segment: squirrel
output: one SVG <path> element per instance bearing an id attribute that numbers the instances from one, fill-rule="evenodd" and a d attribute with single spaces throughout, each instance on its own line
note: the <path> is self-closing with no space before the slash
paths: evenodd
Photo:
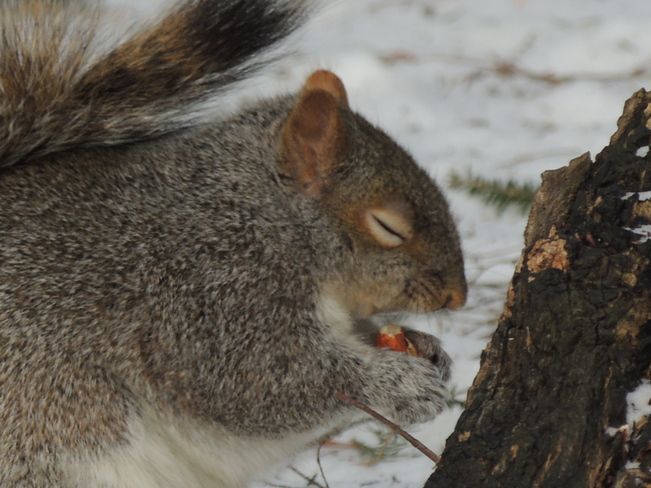
<path id="1" fill-rule="evenodd" d="M 268 61 L 267 53 L 302 24 L 310 5 L 305 2 L 281 0 L 186 0 L 110 49 L 98 42 L 96 14 L 78 3 L 52 0 L 9 0 L 0 3 L 0 415 L 0 485 L 4 488 L 81 487 L 239 487 L 354 415 L 354 408 L 341 400 L 342 393 L 370 406 L 403 425 L 430 420 L 445 406 L 449 358 L 433 335 L 406 330 L 423 358 L 378 348 L 367 341 L 369 316 L 387 311 L 427 312 L 463 306 L 467 289 L 458 234 L 442 191 L 404 149 L 350 107 L 344 83 L 331 71 L 314 71 L 298 92 L 256 102 L 221 120 L 207 116 L 205 108 Z"/>

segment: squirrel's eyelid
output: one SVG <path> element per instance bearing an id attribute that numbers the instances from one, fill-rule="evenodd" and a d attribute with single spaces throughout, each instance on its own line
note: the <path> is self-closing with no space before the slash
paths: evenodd
<path id="1" fill-rule="evenodd" d="M 379 209 L 380 210 L 371 210 L 367 212 L 366 218 L 368 230 L 375 240 L 383 246 L 389 248 L 397 247 L 404 243 L 411 235 L 411 229 L 408 223 L 399 215 Z"/>
<path id="2" fill-rule="evenodd" d="M 376 216 L 372 214 L 372 216 L 375 220 L 384 230 L 393 235 L 397 237 L 403 241 L 407 239 L 406 238 L 396 230 L 392 228 L 385 222 Z"/>

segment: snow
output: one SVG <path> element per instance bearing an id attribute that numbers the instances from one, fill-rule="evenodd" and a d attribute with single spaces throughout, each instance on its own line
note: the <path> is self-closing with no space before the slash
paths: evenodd
<path id="1" fill-rule="evenodd" d="M 628 199 L 633 196 L 637 196 L 637 200 L 640 201 L 645 201 L 651 199 L 651 191 L 646 191 L 642 192 L 626 192 L 623 197 L 624 200 Z"/>
<path id="2" fill-rule="evenodd" d="M 479 359 L 500 314 L 508 282 L 521 249 L 526 217 L 512 209 L 500 214 L 480 201 L 446 187 L 451 170 L 502 179 L 538 182 L 541 171 L 561 166 L 587 150 L 595 154 L 608 143 L 626 98 L 649 81 L 651 1 L 645 0 L 543 0 L 355 0 L 324 3 L 312 21 L 292 40 L 292 53 L 251 82 L 238 95 L 244 100 L 297 89 L 308 74 L 317 67 L 332 69 L 344 80 L 352 106 L 401 142 L 444 188 L 458 222 L 464 248 L 470 292 L 467 307 L 461 311 L 407 319 L 409 324 L 440 336 L 455 363 L 450 385 L 462 401 L 479 367 Z M 323 469 L 331 488 L 358 486 L 420 488 L 433 469 L 432 463 L 406 444 L 400 451 L 371 466 L 364 465 L 358 449 L 325 447 L 320 451 Z M 457 404 L 428 424 L 411 427 L 410 432 L 439 454 L 462 410 Z M 309 449 L 291 462 L 294 468 L 324 486 L 316 460 L 316 449 Z M 289 467 L 252 487 L 278 486 L 305 487 L 309 483 Z M 345 443 L 354 438 L 377 443 L 375 423 L 367 423 L 344 433 L 335 440 Z M 139 13 L 160 10 L 161 1 L 137 2 Z M 636 394 L 629 394 L 630 412 L 648 412 Z M 651 385 L 645 384 L 640 389 L 648 401 Z M 649 191 L 640 193 L 638 199 L 649 199 Z"/>
<path id="3" fill-rule="evenodd" d="M 627 394 L 627 423 L 631 426 L 635 423 L 639 423 L 644 416 L 651 416 L 651 381 L 647 380 L 643 380 L 639 386 L 633 391 Z"/>
<path id="4" fill-rule="evenodd" d="M 626 439 L 635 431 L 635 425 L 643 421 L 645 417 L 651 417 L 651 380 L 643 379 L 635 390 L 628 393 L 626 397 L 627 408 L 626 419 L 627 423 L 617 427 L 610 426 L 605 429 L 605 434 L 614 438 L 617 434 L 623 433 Z M 633 469 L 639 467 L 639 463 L 627 462 L 626 469 Z"/>
<path id="5" fill-rule="evenodd" d="M 630 430 L 630 426 L 628 424 L 624 424 L 619 427 L 607 427 L 605 430 L 605 434 L 611 437 L 615 437 L 618 434 L 623 433 L 626 438 L 629 434 Z"/>
<path id="6" fill-rule="evenodd" d="M 625 227 L 624 229 L 639 236 L 639 238 L 636 242 L 640 244 L 646 243 L 651 237 L 651 225 L 641 225 L 634 228 L 629 228 Z"/>

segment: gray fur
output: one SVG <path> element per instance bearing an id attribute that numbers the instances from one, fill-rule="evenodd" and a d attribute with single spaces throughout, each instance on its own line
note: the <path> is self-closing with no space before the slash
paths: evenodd
<path id="1" fill-rule="evenodd" d="M 234 435 L 279 438 L 311 430 L 335 420 L 351 409 L 336 398 L 340 391 L 369 404 L 402 424 L 429 420 L 443 408 L 449 360 L 434 338 L 418 337 L 428 355 L 440 354 L 438 361 L 377 349 L 335 334 L 318 309 L 326 286 L 372 289 L 393 297 L 392 307 L 412 310 L 445 305 L 444 289 L 466 288 L 457 234 L 440 190 L 399 146 L 356 113 L 344 113 L 349 140 L 345 160 L 328 195 L 320 200 L 303 195 L 280 170 L 279 135 L 297 97 L 291 96 L 265 101 L 223 122 L 196 127 L 151 141 L 117 147 L 75 148 L 25 164 L 7 166 L 0 174 L 0 487 L 68 486 L 61 468 L 62 458 L 97 457 L 111 448 L 129 443 L 127 422 L 144 408 L 221 427 Z M 415 210 L 415 228 L 426 244 L 417 260 L 398 250 L 387 251 L 367 242 L 336 216 L 346 206 L 384 193 L 407 199 Z"/>
<path id="2" fill-rule="evenodd" d="M 202 114 L 202 104 L 269 61 L 268 51 L 300 25 L 305 9 L 304 0 L 187 0 L 179 2 L 165 17 L 140 29 L 108 51 L 98 33 L 98 10 L 83 3 L 52 0 L 8 0 L 0 4 L 0 167 L 26 163 L 71 148 L 119 145 L 163 136 L 197 124 Z"/>

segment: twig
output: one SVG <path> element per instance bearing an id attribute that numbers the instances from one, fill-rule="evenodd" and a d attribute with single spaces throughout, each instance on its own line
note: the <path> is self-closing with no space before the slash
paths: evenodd
<path id="1" fill-rule="evenodd" d="M 315 479 L 317 475 L 315 474 L 314 476 L 310 477 L 306 475 L 293 466 L 290 466 L 290 470 L 291 470 L 296 474 L 305 480 L 308 484 L 307 486 L 313 485 L 319 488 L 326 488 L 315 480 Z"/>
<path id="2" fill-rule="evenodd" d="M 494 65 L 481 67 L 467 77 L 470 82 L 486 73 L 491 73 L 504 78 L 516 77 L 520 77 L 539 82 L 555 85 L 579 81 L 608 82 L 615 82 L 628 80 L 647 75 L 649 70 L 644 66 L 639 66 L 623 73 L 615 73 L 605 74 L 590 72 L 579 72 L 563 75 L 559 75 L 552 72 L 540 72 L 528 69 L 509 61 L 498 61 L 493 64 Z"/>
<path id="3" fill-rule="evenodd" d="M 322 441 L 320 445 L 326 447 L 331 448 L 352 449 L 356 449 L 357 447 L 356 445 L 350 442 L 341 442 L 330 440 L 326 440 Z"/>
<path id="4" fill-rule="evenodd" d="M 342 392 L 337 393 L 337 397 L 341 400 L 365 412 L 386 425 L 394 432 L 402 437 L 414 447 L 420 451 L 437 465 L 440 461 L 440 456 L 432 451 L 419 441 L 404 430 L 402 428 L 363 403 L 350 397 Z"/>
<path id="5" fill-rule="evenodd" d="M 323 480 L 326 486 L 326 488 L 330 488 L 326 477 L 321 463 L 321 449 L 323 445 L 323 443 L 318 444 L 317 453 L 317 463 Z"/>

